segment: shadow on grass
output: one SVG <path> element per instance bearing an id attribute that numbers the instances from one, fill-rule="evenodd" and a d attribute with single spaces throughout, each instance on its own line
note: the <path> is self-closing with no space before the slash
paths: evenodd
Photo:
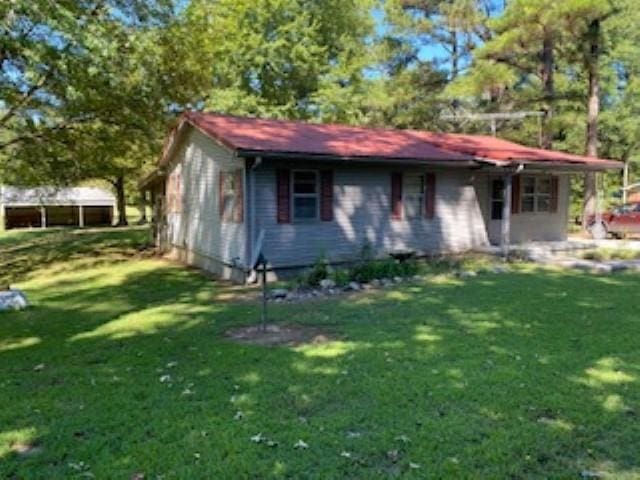
<path id="1" fill-rule="evenodd" d="M 0 233 L 0 287 L 24 280 L 29 274 L 54 263 L 67 262 L 84 258 L 130 256 L 146 248 L 149 241 L 149 231 L 147 227 L 135 227 L 131 228 L 113 228 L 80 230 L 63 228 L 47 230 L 12 231 Z"/>
<path id="2" fill-rule="evenodd" d="M 234 344 L 221 336 L 226 329 L 258 320 L 258 305 L 213 301 L 221 288 L 194 273 L 145 260 L 101 281 L 98 275 L 88 284 L 73 275 L 38 294 L 36 309 L 0 318 L 3 398 L 0 402 L 0 475 L 5 476 L 70 476 L 83 469 L 97 476 L 130 476 L 140 471 L 149 477 L 301 477 L 311 473 L 320 478 L 383 478 L 400 475 L 447 477 L 578 477 L 582 471 L 603 471 L 617 477 L 638 475 L 637 456 L 640 359 L 635 340 L 640 330 L 632 298 L 636 298 L 638 276 L 598 277 L 541 270 L 403 286 L 397 290 L 357 295 L 332 301 L 272 306 L 273 319 L 317 326 L 340 333 L 340 341 L 291 348 L 268 348 Z M 275 447 L 249 441 L 258 433 L 279 444 Z M 19 443 L 40 447 L 36 454 L 16 453 Z M 301 438 L 310 448 L 298 451 L 292 447 Z"/>

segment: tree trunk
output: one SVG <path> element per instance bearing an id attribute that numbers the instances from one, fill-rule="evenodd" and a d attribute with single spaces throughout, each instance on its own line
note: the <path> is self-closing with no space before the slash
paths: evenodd
<path id="1" fill-rule="evenodd" d="M 126 202 L 125 193 L 124 176 L 120 175 L 113 184 L 116 190 L 117 203 L 118 215 L 118 219 L 117 226 L 124 226 L 128 225 L 127 217 L 126 212 Z"/>
<path id="2" fill-rule="evenodd" d="M 588 50 L 585 55 L 585 65 L 588 76 L 588 95 L 586 141 L 586 152 L 587 156 L 597 157 L 598 151 L 598 125 L 599 103 L 599 61 L 601 33 L 600 28 L 600 19 L 595 19 L 589 24 L 588 35 Z M 584 203 L 582 224 L 583 230 L 588 227 L 588 218 L 596 213 L 596 197 L 597 193 L 596 178 L 596 173 L 592 172 L 585 173 L 584 192 Z"/>
<path id="3" fill-rule="evenodd" d="M 451 33 L 451 76 L 450 80 L 453 81 L 458 77 L 459 71 L 459 58 L 458 37 L 457 33 L 454 29 Z"/>
<path id="4" fill-rule="evenodd" d="M 554 84 L 554 70 L 555 66 L 554 49 L 554 41 L 553 34 L 545 28 L 545 34 L 543 40 L 543 46 L 541 58 L 541 66 L 542 70 L 541 75 L 543 85 L 544 97 L 544 104 L 543 109 L 545 113 L 542 124 L 541 147 L 547 149 L 551 149 L 553 136 L 551 122 L 553 115 L 553 103 L 555 95 Z"/>
<path id="5" fill-rule="evenodd" d="M 140 197 L 138 205 L 138 207 L 140 214 L 140 218 L 138 222 L 140 224 L 146 224 L 148 220 L 147 217 L 146 213 L 147 209 L 147 203 L 146 194 L 145 190 L 140 192 Z"/>

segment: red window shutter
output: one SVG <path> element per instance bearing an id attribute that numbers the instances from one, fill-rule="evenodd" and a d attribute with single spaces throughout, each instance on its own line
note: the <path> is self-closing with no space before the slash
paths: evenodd
<path id="1" fill-rule="evenodd" d="M 511 212 L 512 214 L 516 214 L 520 212 L 521 190 L 521 178 L 519 175 L 515 175 L 512 177 Z"/>
<path id="2" fill-rule="evenodd" d="M 276 171 L 277 191 L 277 223 L 290 223 L 291 215 L 291 209 L 290 202 L 291 204 L 290 191 L 290 171 L 285 169 L 280 169 Z"/>
<path id="3" fill-rule="evenodd" d="M 322 171 L 321 173 L 320 186 L 321 194 L 320 215 L 321 221 L 333 221 L 333 171 Z"/>
<path id="4" fill-rule="evenodd" d="M 402 173 L 395 172 L 391 174 L 391 216 L 392 220 L 402 220 Z"/>
<path id="5" fill-rule="evenodd" d="M 558 177 L 553 176 L 551 179 L 551 188 L 550 211 L 555 214 L 558 210 L 559 181 Z"/>
<path id="6" fill-rule="evenodd" d="M 220 170 L 219 175 L 219 190 L 218 194 L 219 210 L 219 216 L 222 221 L 225 221 L 224 215 L 225 211 L 224 204 L 224 193 L 225 179 L 226 173 Z"/>
<path id="7" fill-rule="evenodd" d="M 244 214 L 244 197 L 243 170 L 239 169 L 234 172 L 234 186 L 235 190 L 234 195 L 234 221 L 237 223 L 242 223 Z"/>
<path id="8" fill-rule="evenodd" d="M 430 219 L 434 218 L 435 214 L 436 188 L 436 177 L 434 173 L 426 173 L 425 178 L 425 218 Z"/>

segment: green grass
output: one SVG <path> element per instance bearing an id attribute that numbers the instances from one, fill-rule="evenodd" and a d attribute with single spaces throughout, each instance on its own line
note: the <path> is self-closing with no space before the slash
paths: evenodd
<path id="1" fill-rule="evenodd" d="M 0 315 L 0 478 L 128 478 L 143 472 L 146 478 L 449 478 L 579 478 L 582 471 L 597 471 L 615 478 L 640 478 L 640 385 L 640 321 L 637 311 L 639 275 L 597 276 L 517 265 L 507 274 L 485 274 L 463 280 L 444 275 L 394 289 L 301 304 L 272 305 L 271 317 L 289 322 L 320 326 L 336 339 L 326 344 L 273 348 L 234 344 L 223 337 L 225 329 L 258 321 L 259 307 L 251 301 L 221 300 L 224 295 L 241 292 L 205 279 L 196 272 L 148 256 L 139 250 L 146 238 L 145 231 L 123 230 L 100 233 L 25 233 L 0 236 L 0 253 L 3 263 L 7 251 L 19 252 L 17 285 L 25 290 L 35 306 L 28 310 Z M 274 446 L 250 441 L 258 433 L 278 443 Z M 308 449 L 293 449 L 298 439 L 308 443 Z M 36 447 L 27 454 L 16 453 L 21 448 Z"/>

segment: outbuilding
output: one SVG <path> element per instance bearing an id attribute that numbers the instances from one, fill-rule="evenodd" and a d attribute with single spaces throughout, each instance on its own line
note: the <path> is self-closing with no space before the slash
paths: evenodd
<path id="1" fill-rule="evenodd" d="M 0 215 L 5 229 L 26 228 L 42 228 L 58 226 L 108 226 L 112 224 L 115 201 L 114 195 L 104 189 L 89 187 L 80 187 L 66 188 L 50 187 L 24 188 L 12 186 L 0 186 Z"/>

